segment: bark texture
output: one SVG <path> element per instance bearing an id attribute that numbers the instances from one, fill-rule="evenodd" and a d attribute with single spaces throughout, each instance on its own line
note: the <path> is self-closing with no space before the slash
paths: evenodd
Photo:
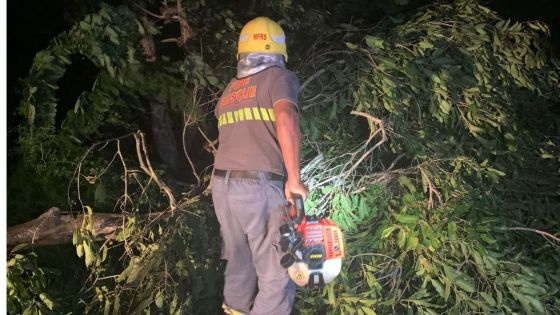
<path id="1" fill-rule="evenodd" d="M 59 208 L 52 207 L 37 218 L 32 220 L 12 227 L 8 227 L 7 232 L 7 246 L 10 248 L 20 244 L 26 243 L 38 246 L 55 245 L 71 243 L 74 230 L 81 226 L 84 219 L 84 214 L 75 215 L 62 213 Z M 95 234 L 98 239 L 102 240 L 113 233 L 123 223 L 123 214 L 99 213 L 94 213 L 95 230 Z"/>

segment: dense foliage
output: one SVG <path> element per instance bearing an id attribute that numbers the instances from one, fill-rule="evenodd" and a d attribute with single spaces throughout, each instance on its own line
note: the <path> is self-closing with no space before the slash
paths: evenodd
<path id="1" fill-rule="evenodd" d="M 302 119 L 304 167 L 301 173 L 312 191 L 306 205 L 310 212 L 332 217 L 346 233 L 347 251 L 341 276 L 321 292 L 299 292 L 296 310 L 302 314 L 543 314 L 560 312 L 560 245 L 557 241 L 559 223 L 560 167 L 560 60 L 550 55 L 546 44 L 547 26 L 539 22 L 518 23 L 503 19 L 475 1 L 457 1 L 453 3 L 425 7 L 412 14 L 396 14 L 369 28 L 346 24 L 326 27 L 325 16 L 300 4 L 272 3 L 262 10 L 284 17 L 289 36 L 294 31 L 296 70 L 302 82 L 300 108 Z M 50 47 L 36 56 L 19 108 L 27 119 L 20 131 L 21 166 L 12 178 L 31 173 L 32 186 L 51 202 L 87 213 L 85 223 L 74 232 L 73 242 L 77 256 L 83 259 L 84 276 L 81 292 L 55 292 L 49 286 L 49 271 L 39 265 L 35 254 L 16 249 L 8 260 L 8 300 L 10 313 L 126 313 L 213 314 L 219 311 L 222 267 L 219 258 L 219 229 L 202 184 L 186 191 L 170 193 L 165 181 L 172 177 L 162 164 L 149 162 L 154 155 L 143 134 L 136 132 L 150 116 L 145 99 L 162 96 L 174 114 L 190 117 L 184 124 L 197 124 L 207 131 L 213 120 L 211 109 L 217 93 L 229 77 L 231 70 L 221 71 L 225 64 L 234 62 L 232 45 L 243 20 L 235 10 L 197 0 L 186 9 L 191 38 L 210 41 L 203 51 L 185 47 L 181 58 L 161 58 L 155 63 L 144 60 L 137 43 L 149 36 L 158 36 L 158 25 L 139 11 L 105 6 L 53 40 Z M 91 60 L 99 70 L 94 88 L 80 96 L 74 108 L 57 127 L 56 85 L 76 52 Z M 94 232 L 95 212 L 123 212 L 123 223 L 106 242 L 96 242 Z M 309 47 L 309 33 L 296 33 L 311 26 L 327 31 Z M 12 181 L 12 192 L 21 192 L 25 184 Z M 16 193 L 13 201 L 26 200 Z"/>
<path id="2" fill-rule="evenodd" d="M 347 273 L 341 281 L 326 290 L 324 302 L 313 297 L 301 300 L 302 312 L 314 314 L 321 302 L 328 312 L 351 314 L 396 313 L 438 314 L 443 313 L 541 313 L 558 311 L 559 264 L 557 244 L 542 239 L 538 250 L 529 250 L 538 235 L 512 235 L 512 226 L 529 226 L 557 232 L 558 174 L 557 157 L 544 153 L 547 146 L 554 147 L 558 140 L 559 62 L 548 55 L 540 36 L 547 33 L 546 26 L 537 22 L 517 23 L 501 20 L 486 8 L 469 1 L 430 8 L 415 15 L 406 23 L 388 21 L 366 31 L 346 29 L 340 40 L 345 40 L 349 51 L 326 50 L 308 56 L 313 68 L 304 67 L 309 73 L 326 69 L 303 95 L 322 100 L 309 104 L 306 133 L 317 156 L 308 165 L 308 182 L 316 188 L 309 203 L 332 216 L 347 231 L 348 243 Z M 357 119 L 367 119 L 370 134 L 346 126 L 359 126 Z M 361 133 L 364 143 L 356 143 L 356 136 Z M 353 119 L 350 114 L 364 116 Z M 345 119 L 344 124 L 332 124 Z"/>

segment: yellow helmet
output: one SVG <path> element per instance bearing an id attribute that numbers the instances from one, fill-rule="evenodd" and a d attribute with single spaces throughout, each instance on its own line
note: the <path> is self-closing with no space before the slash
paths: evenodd
<path id="1" fill-rule="evenodd" d="M 280 25 L 267 17 L 257 17 L 246 24 L 242 29 L 239 38 L 237 56 L 238 60 L 241 53 L 259 52 L 262 53 L 273 53 L 282 54 L 287 62 L 288 59 L 285 41 L 286 37 L 284 32 Z"/>

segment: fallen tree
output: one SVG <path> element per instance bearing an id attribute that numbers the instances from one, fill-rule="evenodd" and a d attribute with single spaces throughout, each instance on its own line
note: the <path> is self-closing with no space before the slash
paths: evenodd
<path id="1" fill-rule="evenodd" d="M 341 276 L 321 292 L 299 292 L 296 307 L 301 314 L 368 314 L 515 313 L 539 314 L 559 312 L 557 295 L 560 282 L 557 239 L 560 151 L 558 118 L 560 62 L 549 54 L 545 44 L 548 28 L 540 22 L 511 23 L 474 1 L 457 1 L 423 8 L 414 14 L 385 20 L 371 29 L 342 24 L 313 45 L 297 67 L 303 81 L 300 102 L 305 163 L 301 174 L 312 190 L 306 205 L 310 212 L 331 217 L 345 230 L 347 255 Z M 138 313 L 144 310 L 159 313 L 213 314 L 219 312 L 221 278 L 219 230 L 209 202 L 197 201 L 184 205 L 172 202 L 173 192 L 161 188 L 163 171 L 146 163 L 147 149 L 119 141 L 103 142 L 85 155 L 72 177 L 71 203 L 96 215 L 104 202 L 121 211 L 124 219 L 111 244 L 95 242 L 95 221 L 84 220 L 73 241 L 90 274 L 80 295 L 80 313 Z M 165 211 L 173 208 L 183 213 L 152 223 L 141 218 L 152 210 Z M 29 272 L 9 273 L 10 278 L 22 279 Z M 32 294 L 35 305 L 42 299 Z M 135 151 L 132 159 L 122 157 Z M 209 179 L 200 172 L 201 182 Z M 8 299 L 15 300 L 17 289 Z"/>
<path id="2" fill-rule="evenodd" d="M 558 258 L 559 182 L 558 166 L 560 86 L 560 62 L 549 53 L 546 43 L 547 25 L 534 21 L 522 23 L 505 20 L 475 1 L 457 1 L 425 8 L 404 20 L 388 19 L 369 29 L 355 28 L 345 25 L 315 43 L 300 64 L 300 73 L 312 79 L 306 82 L 300 103 L 307 161 L 301 175 L 313 189 L 306 204 L 318 214 L 328 215 L 342 227 L 347 238 L 347 258 L 341 279 L 324 291 L 321 299 L 312 294 L 301 294 L 298 305 L 302 314 L 362 314 L 523 313 L 541 314 L 558 311 L 559 262 Z M 533 235 L 514 231 L 541 231 Z M 507 227 L 526 226 L 516 230 Z"/>
<path id="3" fill-rule="evenodd" d="M 51 207 L 36 219 L 14 226 L 8 227 L 7 232 L 7 247 L 11 248 L 21 244 L 28 244 L 36 246 L 58 245 L 72 243 L 72 237 L 76 230 L 83 226 L 86 219 L 94 222 L 92 234 L 95 236 L 94 241 L 101 241 L 109 239 L 115 235 L 118 229 L 123 227 L 122 225 L 126 220 L 127 215 L 123 214 L 99 213 L 91 215 L 82 213 L 78 215 L 67 213 L 63 213 L 59 208 Z M 142 219 L 152 220 L 156 218 L 162 219 L 171 214 L 169 213 L 157 212 L 148 214 Z"/>
<path id="4" fill-rule="evenodd" d="M 10 248 L 20 244 L 29 244 L 37 246 L 56 245 L 64 244 L 72 242 L 72 236 L 75 230 L 82 226 L 85 214 L 75 215 L 62 213 L 59 208 L 54 207 L 49 209 L 36 219 L 14 226 L 7 228 L 7 246 Z M 96 214 L 94 220 L 94 235 L 96 235 L 96 240 L 101 240 L 115 232 L 118 227 L 123 221 L 123 214 Z"/>

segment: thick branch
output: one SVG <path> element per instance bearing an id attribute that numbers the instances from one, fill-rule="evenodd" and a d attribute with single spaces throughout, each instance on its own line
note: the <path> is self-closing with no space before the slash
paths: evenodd
<path id="1" fill-rule="evenodd" d="M 58 208 L 54 207 L 49 209 L 37 218 L 32 220 L 12 227 L 8 227 L 7 232 L 7 246 L 10 248 L 20 244 L 29 243 L 37 246 L 56 245 L 71 243 L 73 233 L 77 228 L 81 226 L 85 215 L 81 214 L 76 216 L 69 214 L 62 213 Z M 95 230 L 95 234 L 98 240 L 104 240 L 114 233 L 122 224 L 123 214 L 99 213 L 94 213 Z M 161 213 L 151 213 L 148 218 L 163 216 L 167 214 Z M 171 213 L 167 212 L 168 216 Z"/>
<path id="2" fill-rule="evenodd" d="M 171 211 L 174 212 L 177 208 L 177 202 L 170 188 L 163 182 L 162 182 L 153 169 L 150 161 L 148 158 L 148 151 L 145 144 L 144 134 L 139 131 L 133 135 L 136 142 L 136 148 L 138 160 L 140 164 L 141 169 L 153 179 L 157 185 L 168 197 Z"/>

